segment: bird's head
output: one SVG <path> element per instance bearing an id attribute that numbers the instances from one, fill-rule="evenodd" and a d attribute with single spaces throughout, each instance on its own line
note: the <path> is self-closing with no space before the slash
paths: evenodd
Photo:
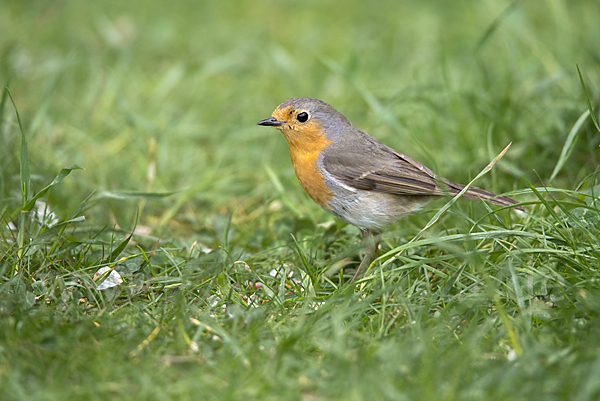
<path id="1" fill-rule="evenodd" d="M 334 141 L 343 133 L 345 128 L 352 127 L 348 120 L 340 113 L 328 104 L 317 99 L 302 97 L 300 98 L 292 98 L 279 105 L 276 110 L 272 113 L 272 117 L 258 122 L 258 125 L 275 127 L 283 133 L 291 147 L 309 147 L 313 144 L 320 144 L 325 141 L 330 142 Z"/>

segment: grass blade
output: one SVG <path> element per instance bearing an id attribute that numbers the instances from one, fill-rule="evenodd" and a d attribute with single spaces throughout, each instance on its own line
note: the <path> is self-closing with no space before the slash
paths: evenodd
<path id="1" fill-rule="evenodd" d="M 134 191 L 101 191 L 93 198 L 96 200 L 105 198 L 110 199 L 138 199 L 159 198 L 163 198 L 171 196 L 182 191 L 158 192 Z"/>
<path id="2" fill-rule="evenodd" d="M 554 169 L 548 182 L 549 186 L 556 176 L 560 171 L 566 162 L 573 149 L 575 139 L 583 124 L 585 120 L 590 114 L 590 110 L 586 110 L 577 120 L 570 131 L 564 144 L 560 155 L 556 165 Z"/>
<path id="3" fill-rule="evenodd" d="M 132 230 L 128 237 L 123 240 L 111 253 L 107 259 L 107 263 L 113 263 L 117 258 L 123 251 L 129 243 L 134 233 L 137 226 L 139 215 L 139 211 L 136 215 L 136 219 L 133 226 Z"/>
<path id="4" fill-rule="evenodd" d="M 596 128 L 600 133 L 600 126 L 597 119 L 593 109 L 588 91 L 580 69 L 577 63 L 576 64 L 576 65 L 580 79 L 580 81 L 585 93 L 588 106 L 589 112 Z"/>
<path id="5" fill-rule="evenodd" d="M 16 115 L 21 135 L 21 149 L 20 172 L 21 189 L 23 200 L 23 205 L 25 205 L 29 196 L 30 188 L 30 175 L 28 157 L 28 150 L 27 143 L 24 132 L 19 112 L 12 96 L 7 86 L 5 90 L 9 97 L 13 105 Z"/>
<path id="6" fill-rule="evenodd" d="M 0 101 L 0 133 L 2 130 L 2 124 L 5 106 L 6 104 L 6 100 L 8 96 L 8 91 L 5 90 L 3 93 L 2 98 Z M 7 86 L 8 85 L 4 86 L 7 87 Z"/>
<path id="7" fill-rule="evenodd" d="M 53 180 L 50 184 L 45 187 L 39 192 L 22 207 L 22 212 L 28 212 L 32 210 L 35 205 L 36 201 L 46 194 L 51 187 L 57 184 L 70 174 L 71 171 L 78 169 L 83 169 L 77 165 L 73 165 L 73 166 L 66 168 L 61 169 L 59 173 Z"/>
<path id="8" fill-rule="evenodd" d="M 30 176 L 28 156 L 28 150 L 27 143 L 20 117 L 17 107 L 11 94 L 7 86 L 5 88 L 5 92 L 10 98 L 14 108 L 21 134 L 20 167 L 20 177 L 22 200 L 23 205 L 25 205 L 29 196 L 30 188 Z M 20 217 L 18 237 L 18 252 L 17 250 L 18 259 L 20 260 L 23 253 L 24 240 L 26 217 L 25 213 L 21 213 Z M 13 273 L 16 274 L 18 271 L 18 265 L 15 265 Z"/>

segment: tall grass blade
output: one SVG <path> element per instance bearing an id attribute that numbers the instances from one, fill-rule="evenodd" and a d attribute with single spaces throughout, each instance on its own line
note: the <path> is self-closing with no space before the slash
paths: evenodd
<path id="1" fill-rule="evenodd" d="M 7 87 L 4 88 L 9 97 L 13 105 L 16 115 L 21 135 L 21 148 L 20 155 L 21 153 L 20 166 L 20 173 L 21 189 L 23 201 L 23 205 L 25 205 L 29 197 L 30 187 L 30 177 L 27 142 L 23 128 L 19 112 L 11 93 Z"/>
<path id="2" fill-rule="evenodd" d="M 111 253 L 107 259 L 107 263 L 109 264 L 114 262 L 117 258 L 123 251 L 129 243 L 134 233 L 137 226 L 139 215 L 139 210 L 136 215 L 136 219 L 133 226 L 132 230 L 128 237 L 123 240 Z"/>
<path id="3" fill-rule="evenodd" d="M 588 106 L 589 112 L 596 128 L 600 133 L 600 126 L 599 124 L 596 116 L 593 109 L 588 91 L 584 80 L 580 69 L 578 64 L 576 62 L 576 65 L 582 87 L 583 88 L 585 93 Z"/>
<path id="4" fill-rule="evenodd" d="M 3 90 L 2 98 L 0 101 L 0 134 L 2 131 L 2 127 L 4 112 L 5 107 L 7 98 L 8 98 L 8 92 L 6 89 L 4 92 Z M 7 86 L 8 85 L 4 86 L 7 87 Z"/>
<path id="5" fill-rule="evenodd" d="M 556 165 L 547 184 L 550 185 L 562 168 L 566 162 L 569 156 L 573 149 L 575 143 L 575 139 L 581 128 L 585 120 L 590 114 L 590 110 L 586 110 L 577 120 L 570 131 L 564 144 L 560 155 Z"/>
<path id="6" fill-rule="evenodd" d="M 21 136 L 20 165 L 20 177 L 22 200 L 23 205 L 25 205 L 29 196 L 30 190 L 30 177 L 27 142 L 26 139 L 18 109 L 10 92 L 7 86 L 5 87 L 5 91 L 8 95 L 13 105 L 16 114 Z M 19 261 L 22 258 L 25 234 L 26 215 L 24 211 L 20 215 L 19 223 L 18 242 L 18 249 L 17 253 Z M 17 275 L 18 269 L 18 265 L 15 265 L 13 273 Z"/>
<path id="7" fill-rule="evenodd" d="M 28 212 L 32 210 L 35 205 L 36 201 L 42 197 L 47 193 L 50 188 L 59 183 L 74 170 L 79 169 L 83 169 L 77 165 L 73 165 L 73 166 L 66 168 L 61 169 L 58 175 L 54 178 L 52 182 L 45 187 L 39 192 L 22 207 L 22 212 Z"/>

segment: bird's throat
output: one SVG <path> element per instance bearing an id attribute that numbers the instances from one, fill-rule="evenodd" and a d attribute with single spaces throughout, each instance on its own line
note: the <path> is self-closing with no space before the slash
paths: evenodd
<path id="1" fill-rule="evenodd" d="M 330 189 L 325 183 L 325 179 L 318 165 L 319 157 L 331 142 L 327 140 L 324 136 L 313 141 L 300 141 L 290 138 L 286 135 L 288 142 L 292 163 L 299 181 L 301 185 L 310 197 L 324 209 L 329 209 L 328 203 L 332 196 Z"/>

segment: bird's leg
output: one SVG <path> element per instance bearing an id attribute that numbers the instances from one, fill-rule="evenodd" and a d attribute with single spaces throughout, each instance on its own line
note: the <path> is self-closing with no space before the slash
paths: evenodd
<path id="1" fill-rule="evenodd" d="M 378 232 L 374 234 L 368 230 L 361 229 L 361 233 L 363 238 L 363 243 L 365 247 L 365 255 L 362 260 L 355 273 L 351 281 L 354 281 L 360 274 L 363 269 L 368 268 L 375 258 L 380 239 Z"/>

